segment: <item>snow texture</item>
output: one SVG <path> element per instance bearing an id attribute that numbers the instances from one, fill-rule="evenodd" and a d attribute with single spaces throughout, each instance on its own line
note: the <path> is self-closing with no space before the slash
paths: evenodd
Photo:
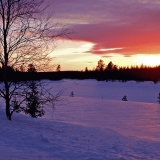
<path id="1" fill-rule="evenodd" d="M 151 82 L 136 83 L 132 81 L 124 83 L 118 82 L 100 82 L 93 80 L 63 80 L 59 81 L 49 81 L 51 87 L 52 85 L 54 93 L 64 89 L 63 97 L 67 101 L 66 105 L 57 105 L 54 113 L 50 112 L 46 112 L 45 116 L 41 118 L 35 119 L 22 114 L 13 114 L 13 121 L 8 121 L 5 116 L 4 103 L 1 102 L 0 115 L 0 160 L 81 160 L 156 160 L 160 159 L 160 106 L 157 101 L 157 97 L 160 90 L 160 83 L 155 84 Z M 128 102 L 121 100 L 124 95 L 127 95 Z M 69 97 L 72 90 L 74 93 L 74 97 Z"/>

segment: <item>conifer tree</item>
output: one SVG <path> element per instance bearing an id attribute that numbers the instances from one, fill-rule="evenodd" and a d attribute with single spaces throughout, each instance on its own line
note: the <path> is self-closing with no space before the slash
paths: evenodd
<path id="1" fill-rule="evenodd" d="M 36 83 L 36 81 L 31 81 L 29 84 L 29 89 L 26 95 L 26 100 L 25 98 L 26 106 L 24 109 L 25 114 L 29 114 L 31 117 L 35 118 L 43 116 L 45 112 L 43 106 L 41 102 L 40 97 Z"/>
<path id="2" fill-rule="evenodd" d="M 157 100 L 160 105 L 160 91 L 159 94 L 157 98 L 159 99 Z"/>
<path id="3" fill-rule="evenodd" d="M 74 97 L 74 95 L 73 90 L 70 95 L 70 97 Z"/>
<path id="4" fill-rule="evenodd" d="M 122 99 L 122 101 L 128 101 L 127 98 L 126 94 Z"/>

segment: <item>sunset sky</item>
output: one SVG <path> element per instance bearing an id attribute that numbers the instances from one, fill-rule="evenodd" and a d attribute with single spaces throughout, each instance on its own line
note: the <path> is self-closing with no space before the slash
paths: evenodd
<path id="1" fill-rule="evenodd" d="M 83 70 L 87 67 L 92 70 L 97 64 L 98 60 L 103 59 L 106 65 L 111 61 L 119 66 L 144 65 L 160 65 L 160 0 L 55 0 L 53 4 L 52 8 L 54 12 L 54 21 L 65 25 L 75 33 L 70 36 L 71 40 L 62 40 L 57 42 L 57 48 L 53 51 L 54 62 L 55 64 L 60 63 L 62 70 Z"/>

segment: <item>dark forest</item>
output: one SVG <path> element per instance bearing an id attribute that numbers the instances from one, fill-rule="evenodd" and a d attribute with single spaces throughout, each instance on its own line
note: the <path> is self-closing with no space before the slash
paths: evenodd
<path id="1" fill-rule="evenodd" d="M 43 79 L 52 80 L 71 79 L 82 79 L 80 80 L 87 79 L 95 79 L 99 81 L 113 81 L 117 80 L 123 82 L 132 80 L 137 81 L 152 81 L 155 83 L 159 81 L 160 81 L 160 66 L 151 67 L 149 66 L 145 66 L 141 65 L 140 67 L 136 66 L 128 67 L 118 67 L 111 62 L 109 64 L 105 66 L 99 64 L 96 68 L 95 70 L 88 70 L 86 66 L 85 71 L 60 71 L 60 70 L 53 72 L 37 72 L 35 68 L 29 68 L 26 72 L 17 70 L 18 69 L 15 70 L 11 68 L 8 69 L 9 74 L 8 75 L 8 79 L 11 81 L 17 81 L 36 80 L 45 80 Z M 3 81 L 3 70 L 1 67 L 0 72 L 0 81 Z"/>

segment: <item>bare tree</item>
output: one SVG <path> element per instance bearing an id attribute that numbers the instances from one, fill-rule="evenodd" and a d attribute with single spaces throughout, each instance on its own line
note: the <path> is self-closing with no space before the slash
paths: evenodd
<path id="1" fill-rule="evenodd" d="M 17 90 L 12 99 L 11 104 L 10 110 L 11 112 L 11 117 L 14 112 L 23 112 L 33 118 L 37 118 L 43 116 L 47 110 L 48 111 L 51 112 L 51 108 L 53 110 L 56 103 L 57 102 L 63 102 L 63 98 L 61 98 L 61 95 L 63 91 L 60 92 L 55 95 L 53 95 L 50 91 L 51 88 L 45 88 L 49 86 L 48 85 L 46 82 L 42 81 L 31 80 L 29 81 L 18 83 L 19 87 L 17 87 Z"/>
<path id="2" fill-rule="evenodd" d="M 53 25 L 53 20 L 51 16 L 47 16 L 43 14 L 47 6 L 45 6 L 45 0 L 0 0 L 0 62 L 2 66 L 4 75 L 4 86 L 0 90 L 0 96 L 5 99 L 6 109 L 6 115 L 9 120 L 11 120 L 11 102 L 15 99 L 12 99 L 16 96 L 17 90 L 20 85 L 17 87 L 16 83 L 12 83 L 9 77 L 9 67 L 14 68 L 18 68 L 22 67 L 26 69 L 29 64 L 34 64 L 35 67 L 39 69 L 43 68 L 51 60 L 49 55 L 53 48 L 50 44 L 55 42 L 56 38 L 62 36 L 66 36 L 69 34 L 68 29 L 62 28 L 57 30 L 57 26 Z"/>

